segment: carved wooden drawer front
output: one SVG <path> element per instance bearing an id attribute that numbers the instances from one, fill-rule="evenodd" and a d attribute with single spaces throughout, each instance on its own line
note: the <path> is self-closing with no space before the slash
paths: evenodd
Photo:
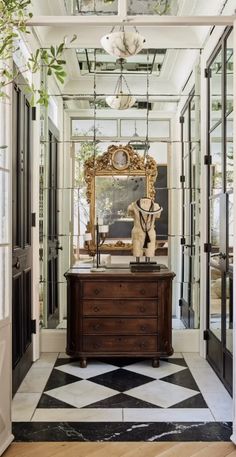
<path id="1" fill-rule="evenodd" d="M 136 316 L 157 316 L 157 300 L 138 300 L 140 299 L 132 300 L 109 300 L 106 299 L 102 300 L 83 300 L 83 315 L 86 316 Z"/>
<path id="2" fill-rule="evenodd" d="M 120 336 L 90 336 L 84 335 L 83 342 L 83 350 L 90 352 L 102 352 L 106 351 L 111 352 L 124 352 L 135 353 L 142 351 L 152 352 L 157 350 L 157 336 Z"/>
<path id="3" fill-rule="evenodd" d="M 157 282 L 129 282 L 125 281 L 121 282 L 115 282 L 89 281 L 84 283 L 83 295 L 87 298 L 112 298 L 110 297 L 119 298 L 131 298 L 136 297 L 141 298 L 143 297 L 152 298 L 157 296 Z"/>
<path id="4" fill-rule="evenodd" d="M 116 333 L 125 334 L 148 334 L 157 332 L 157 319 L 133 319 L 129 318 L 127 319 L 117 318 L 109 319 L 111 318 L 103 319 L 88 318 L 83 320 L 83 332 L 87 334 Z"/>

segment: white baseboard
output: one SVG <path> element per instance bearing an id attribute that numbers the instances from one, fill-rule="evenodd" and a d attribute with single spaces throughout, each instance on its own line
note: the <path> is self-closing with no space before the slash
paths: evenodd
<path id="1" fill-rule="evenodd" d="M 3 454 L 10 445 L 14 439 L 14 437 L 11 433 L 5 440 L 4 442 L 0 444 L 0 457 Z"/>
<path id="2" fill-rule="evenodd" d="M 200 333 L 199 329 L 185 329 L 183 330 L 173 330 L 172 337 L 173 343 L 173 347 L 175 352 L 199 352 L 200 343 L 199 338 Z M 40 346 L 41 352 L 65 352 L 66 342 L 66 330 L 58 329 L 53 330 L 51 329 L 43 329 L 41 332 L 40 342 Z"/>

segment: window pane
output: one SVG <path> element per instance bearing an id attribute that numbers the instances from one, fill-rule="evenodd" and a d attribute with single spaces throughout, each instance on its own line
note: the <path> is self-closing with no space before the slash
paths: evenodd
<path id="1" fill-rule="evenodd" d="M 233 350 L 233 278 L 231 277 L 226 277 L 226 347 L 232 354 Z"/>
<path id="2" fill-rule="evenodd" d="M 232 267 L 233 261 L 233 250 L 234 232 L 234 220 L 233 216 L 234 206 L 234 195 L 232 192 L 228 197 L 228 247 L 229 265 L 231 265 Z"/>
<path id="3" fill-rule="evenodd" d="M 228 112 L 232 111 L 233 107 L 233 34 L 232 31 L 228 38 L 226 46 L 227 47 L 226 52 L 227 54 L 226 59 L 227 57 L 226 68 L 226 108 L 227 112 Z"/>
<path id="4" fill-rule="evenodd" d="M 226 120 L 226 186 L 227 190 L 233 189 L 234 171 L 233 167 L 234 163 L 233 142 L 233 116 L 229 115 Z"/>
<path id="5" fill-rule="evenodd" d="M 215 335 L 221 341 L 221 312 L 222 290 L 222 279 L 221 272 L 218 268 L 211 267 L 210 272 L 210 325 L 210 329 Z"/>
<path id="6" fill-rule="evenodd" d="M 5 244 L 9 242 L 8 240 L 9 236 L 8 232 L 9 230 L 8 209 L 8 194 L 9 196 L 8 187 L 8 172 L 0 170 L 0 244 Z"/>
<path id="7" fill-rule="evenodd" d="M 7 104 L 6 103 L 0 102 L 0 120 L 1 118 L 0 127 L 0 167 L 4 168 L 8 168 L 9 164 L 8 163 L 8 153 L 6 135 L 6 121 L 7 123 L 6 108 Z"/>
<path id="8" fill-rule="evenodd" d="M 93 1 L 95 0 L 64 0 L 65 5 L 68 15 L 89 15 L 94 14 L 98 15 L 117 14 L 118 8 L 118 0 L 106 1 L 108 0 L 99 0 Z M 57 11 L 58 7 L 58 0 L 50 0 L 50 7 L 52 3 L 53 8 L 54 6 L 54 11 Z"/>
<path id="9" fill-rule="evenodd" d="M 211 169 L 210 182 L 211 194 L 215 194 L 221 192 L 223 189 L 223 168 L 222 145 L 222 126 L 220 125 L 215 129 L 214 129 L 210 135 L 210 152 L 212 159 Z"/>
<path id="10" fill-rule="evenodd" d="M 155 14 L 160 15 L 177 15 L 179 7 L 179 0 L 168 0 L 164 1 L 150 0 L 149 1 L 145 0 L 128 0 L 127 4 L 128 8 L 128 15 L 138 15 L 142 14 L 151 15 Z"/>
<path id="11" fill-rule="evenodd" d="M 7 247 L 1 247 L 0 245 L 0 320 L 5 318 L 8 317 L 9 313 L 9 298 L 7 292 L 9 289 L 9 263 L 8 265 L 9 257 L 9 248 Z"/>
<path id="12" fill-rule="evenodd" d="M 94 133 L 94 127 L 95 131 L 96 137 L 117 137 L 117 120 L 111 119 L 113 120 L 103 119 L 96 119 L 95 124 L 93 119 L 72 119 L 72 137 L 78 136 L 79 137 L 84 136 L 88 136 L 93 137 Z"/>
<path id="13" fill-rule="evenodd" d="M 134 137 L 137 141 L 139 137 L 146 138 L 147 133 L 147 126 L 146 119 L 136 119 L 138 120 L 130 119 L 121 119 L 121 137 L 127 137 L 129 138 Z M 149 120 L 148 127 L 148 138 L 169 138 L 170 134 L 170 124 L 168 120 Z"/>
<path id="14" fill-rule="evenodd" d="M 211 72 L 210 83 L 210 95 L 211 99 L 210 104 L 211 108 L 210 117 L 210 127 L 214 126 L 221 118 L 222 112 L 222 59 L 222 52 L 220 51 L 216 57 L 210 68 Z"/>
<path id="15" fill-rule="evenodd" d="M 212 198 L 210 201 L 210 242 L 212 245 L 212 255 L 214 258 L 219 251 L 220 243 L 220 198 Z"/>

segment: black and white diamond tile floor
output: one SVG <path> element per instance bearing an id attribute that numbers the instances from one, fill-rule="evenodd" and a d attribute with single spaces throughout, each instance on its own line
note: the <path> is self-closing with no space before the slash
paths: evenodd
<path id="1" fill-rule="evenodd" d="M 159 368 L 153 368 L 149 359 L 115 359 L 89 360 L 87 368 L 80 368 L 78 361 L 70 359 L 62 354 L 48 354 L 43 355 L 40 360 L 33 365 L 19 389 L 13 400 L 13 415 L 14 427 L 16 438 L 22 432 L 21 423 L 27 423 L 30 430 L 39 430 L 41 426 L 35 429 L 33 424 L 51 424 L 49 428 L 54 424 L 87 424 L 88 428 L 94 423 L 104 423 L 104 427 L 125 423 L 130 424 L 145 424 L 149 427 L 155 423 L 159 425 L 165 423 L 174 424 L 198 424 L 207 423 L 206 427 L 213 423 L 218 426 L 222 425 L 219 436 L 223 439 L 225 428 L 230 427 L 229 423 L 232 419 L 232 399 L 206 361 L 196 354 L 179 354 L 168 359 L 161 360 Z M 99 434 L 98 439 L 104 439 Z"/>

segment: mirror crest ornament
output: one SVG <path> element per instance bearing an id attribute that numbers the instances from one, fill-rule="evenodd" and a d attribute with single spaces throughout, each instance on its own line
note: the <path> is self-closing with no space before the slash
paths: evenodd
<path id="1" fill-rule="evenodd" d="M 132 185 L 133 180 L 138 180 L 142 181 L 140 187 L 144 186 L 142 190 L 142 194 L 138 196 L 138 198 L 146 196 L 155 200 L 155 183 L 157 175 L 157 165 L 154 159 L 148 155 L 146 157 L 140 156 L 130 145 L 122 146 L 111 145 L 105 153 L 96 157 L 93 156 L 86 160 L 84 166 L 84 176 L 87 187 L 86 192 L 87 201 L 90 206 L 90 219 L 86 230 L 92 234 L 92 240 L 87 245 L 90 253 L 94 253 L 95 247 L 95 228 L 96 216 L 102 216 L 95 212 L 99 212 L 97 207 L 99 202 L 96 201 L 96 190 L 98 191 L 99 176 L 109 184 L 109 176 L 111 179 L 111 187 L 113 184 L 113 180 L 118 179 L 128 182 Z M 119 239 L 111 237 L 109 241 L 109 235 L 106 241 L 101 248 L 102 251 L 131 250 L 132 248 L 131 237 L 129 242 Z M 124 201 L 124 207 L 120 209 L 125 213 L 130 202 Z M 118 203 L 121 204 L 122 200 Z M 112 240 L 114 242 L 108 242 Z"/>

